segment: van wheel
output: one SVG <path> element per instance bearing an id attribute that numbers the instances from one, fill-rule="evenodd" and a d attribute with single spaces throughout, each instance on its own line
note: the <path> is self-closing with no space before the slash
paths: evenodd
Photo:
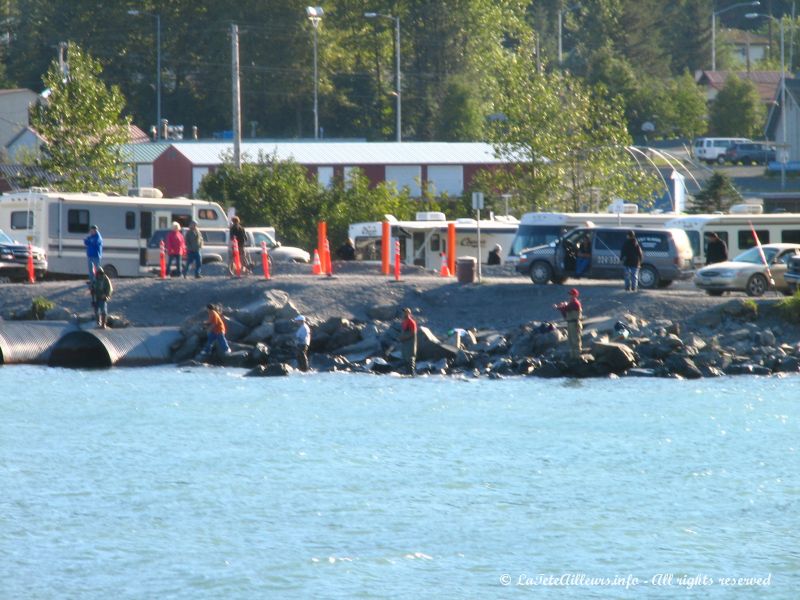
<path id="1" fill-rule="evenodd" d="M 754 274 L 748 281 L 746 285 L 746 292 L 748 296 L 758 297 L 763 295 L 767 289 L 768 285 L 766 278 L 760 274 Z"/>
<path id="2" fill-rule="evenodd" d="M 658 272 L 656 268 L 650 265 L 643 265 L 639 271 L 638 277 L 639 287 L 643 289 L 653 289 L 659 286 L 659 282 L 660 280 Z"/>
<path id="3" fill-rule="evenodd" d="M 547 262 L 541 261 L 533 262 L 530 272 L 530 277 L 533 283 L 538 284 L 545 284 L 549 282 L 553 275 L 552 267 Z"/>
<path id="4" fill-rule="evenodd" d="M 112 265 L 108 265 L 104 266 L 104 271 L 106 275 L 107 275 L 109 279 L 114 279 L 119 277 L 117 269 Z"/>
<path id="5" fill-rule="evenodd" d="M 725 159 L 721 154 L 717 159 L 717 164 L 722 165 L 726 164 L 725 163 Z"/>

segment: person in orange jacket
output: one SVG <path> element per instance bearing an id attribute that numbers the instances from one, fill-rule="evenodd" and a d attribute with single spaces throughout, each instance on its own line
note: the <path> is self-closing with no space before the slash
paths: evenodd
<path id="1" fill-rule="evenodd" d="M 225 354 L 230 354 L 231 350 L 225 336 L 226 330 L 226 326 L 218 308 L 212 304 L 207 304 L 208 319 L 205 323 L 208 329 L 208 335 L 206 344 L 200 356 L 209 356 L 215 345 Z"/>

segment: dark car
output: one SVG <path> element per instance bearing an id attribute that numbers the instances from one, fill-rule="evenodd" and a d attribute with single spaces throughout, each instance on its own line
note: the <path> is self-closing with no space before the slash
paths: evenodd
<path id="1" fill-rule="evenodd" d="M 790 259 L 787 266 L 787 270 L 783 276 L 788 288 L 788 292 L 792 294 L 797 293 L 798 288 L 800 288 L 800 256 L 795 256 Z"/>
<path id="2" fill-rule="evenodd" d="M 28 259 L 32 252 L 35 277 L 42 280 L 47 271 L 48 265 L 45 250 L 34 246 L 29 249 L 28 244 L 17 242 L 0 229 L 0 282 L 23 281 L 27 278 Z"/>
<path id="3" fill-rule="evenodd" d="M 720 157 L 721 162 L 738 164 L 753 165 L 759 164 L 764 165 L 776 160 L 776 152 L 775 147 L 766 143 L 752 142 L 744 143 L 734 144 L 725 151 Z"/>

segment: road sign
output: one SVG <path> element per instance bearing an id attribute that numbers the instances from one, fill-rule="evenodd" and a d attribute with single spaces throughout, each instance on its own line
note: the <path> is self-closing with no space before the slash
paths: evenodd
<path id="1" fill-rule="evenodd" d="M 472 209 L 479 210 L 484 208 L 484 194 L 481 192 L 472 192 Z"/>

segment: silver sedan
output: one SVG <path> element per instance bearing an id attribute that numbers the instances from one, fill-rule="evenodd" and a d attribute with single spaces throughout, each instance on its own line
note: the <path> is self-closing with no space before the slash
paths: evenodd
<path id="1" fill-rule="evenodd" d="M 727 291 L 744 291 L 750 296 L 761 296 L 771 288 L 786 294 L 790 293 L 784 277 L 789 262 L 793 256 L 800 255 L 800 244 L 775 243 L 762 245 L 763 257 L 758 247 L 751 248 L 731 260 L 706 266 L 696 272 L 694 282 L 697 287 L 705 290 L 708 294 L 718 296 Z"/>

